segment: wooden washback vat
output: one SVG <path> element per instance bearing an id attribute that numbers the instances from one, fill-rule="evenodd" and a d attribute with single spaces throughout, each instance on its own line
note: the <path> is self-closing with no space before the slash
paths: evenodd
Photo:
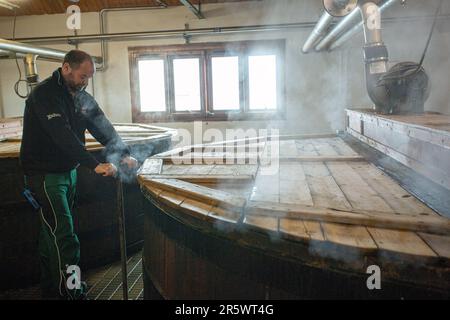
<path id="1" fill-rule="evenodd" d="M 141 169 L 138 179 L 143 193 L 148 200 L 145 215 L 145 231 L 143 261 L 145 297 L 175 299 L 288 299 L 311 298 L 449 298 L 450 284 L 450 221 L 419 200 L 380 169 L 351 148 L 349 141 L 356 144 L 348 135 L 340 136 L 279 136 L 280 170 L 274 175 L 261 175 L 270 148 L 278 148 L 276 140 L 246 139 L 247 153 L 234 155 L 234 164 L 212 164 L 214 160 L 221 162 L 225 155 L 219 151 L 211 154 L 211 145 L 174 150 L 149 158 Z M 369 266 L 378 266 L 381 271 L 381 290 L 368 290 L 367 283 Z M 190 156 L 199 164 L 180 164 L 181 156 Z M 242 142 L 224 142 L 223 145 L 234 146 Z M 255 146 L 259 147 L 258 152 L 251 153 Z"/>
<path id="2" fill-rule="evenodd" d="M 39 228 L 38 216 L 33 212 L 21 193 L 23 189 L 23 173 L 19 164 L 20 136 L 0 142 L 0 186 L 1 190 L 0 219 L 0 256 L 2 260 L 0 267 L 0 289 L 23 287 L 36 283 L 39 279 L 39 269 L 37 249 L 37 243 Z M 102 265 L 113 261 L 120 257 L 119 250 L 116 208 L 116 187 L 115 180 L 111 178 L 103 178 L 84 168 L 78 168 L 77 196 L 74 221 L 81 244 L 81 270 Z M 136 124 L 114 124 L 119 134 L 130 147 L 133 155 L 141 161 L 154 154 L 168 150 L 171 145 L 171 139 L 176 131 L 166 128 Z M 141 249 L 143 238 L 143 199 L 135 180 L 128 184 L 124 184 L 124 197 L 127 242 L 129 251 Z M 101 161 L 105 160 L 102 153 L 103 147 L 87 134 L 87 148 Z"/>

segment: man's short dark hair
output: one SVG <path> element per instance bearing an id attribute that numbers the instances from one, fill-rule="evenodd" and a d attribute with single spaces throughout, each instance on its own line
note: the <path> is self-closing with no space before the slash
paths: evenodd
<path id="1" fill-rule="evenodd" d="M 87 61 L 91 61 L 94 66 L 95 66 L 93 59 L 89 54 L 83 51 L 79 50 L 70 50 L 65 56 L 63 64 L 68 63 L 72 69 L 77 69 L 83 62 Z"/>

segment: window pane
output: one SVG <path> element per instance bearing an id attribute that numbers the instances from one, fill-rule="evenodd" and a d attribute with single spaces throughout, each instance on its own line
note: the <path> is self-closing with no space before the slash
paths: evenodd
<path id="1" fill-rule="evenodd" d="M 174 59 L 173 63 L 174 73 L 175 107 L 176 111 L 200 111 L 201 109 L 200 87 L 199 58 L 189 58 L 185 59 Z"/>
<path id="2" fill-rule="evenodd" d="M 213 101 L 213 110 L 240 110 L 239 83 L 239 61 L 238 57 L 212 57 L 212 79 Z"/>
<path id="3" fill-rule="evenodd" d="M 261 56 L 249 56 L 249 80 L 250 110 L 273 110 L 277 109 L 277 74 L 276 55 L 263 55 Z"/>
<path id="4" fill-rule="evenodd" d="M 165 87 L 164 64 L 164 60 L 139 60 L 139 67 L 140 105 L 142 112 L 157 112 L 166 111 Z"/>

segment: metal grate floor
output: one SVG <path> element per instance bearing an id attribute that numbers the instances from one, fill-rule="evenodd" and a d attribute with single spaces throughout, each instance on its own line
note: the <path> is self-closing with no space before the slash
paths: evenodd
<path id="1" fill-rule="evenodd" d="M 110 265 L 87 271 L 82 277 L 88 284 L 88 298 L 91 300 L 122 300 L 122 286 L 121 265 L 120 260 Z M 138 252 L 129 258 L 127 262 L 129 299 L 132 300 L 143 300 L 142 258 L 142 253 Z M 0 300 L 42 300 L 39 286 L 34 286 L 29 288 L 5 291 L 0 293 Z"/>

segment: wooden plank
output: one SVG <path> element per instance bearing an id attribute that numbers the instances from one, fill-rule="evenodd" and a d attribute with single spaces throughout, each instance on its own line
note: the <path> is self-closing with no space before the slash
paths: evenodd
<path id="1" fill-rule="evenodd" d="M 157 156 L 153 158 L 162 159 L 164 163 L 178 165 L 203 165 L 210 165 L 214 164 L 218 165 L 249 164 L 258 164 L 258 158 L 257 154 L 252 155 L 238 156 L 226 157 L 228 156 L 203 156 L 196 154 L 198 155 L 192 156 L 164 156 L 165 157 Z"/>
<path id="2" fill-rule="evenodd" d="M 173 179 L 145 179 L 145 184 L 157 187 L 165 191 L 175 192 L 188 198 L 204 201 L 209 204 L 236 207 L 240 208 L 244 206 L 246 202 L 246 199 L 237 195 L 233 195 L 222 191 L 204 187 L 179 180 Z"/>
<path id="3" fill-rule="evenodd" d="M 368 250 L 373 250 L 377 249 L 377 246 L 372 239 L 366 228 L 361 226 L 348 225 L 329 223 L 321 223 L 325 238 L 328 241 L 339 244 L 358 248 Z"/>
<path id="4" fill-rule="evenodd" d="M 300 204 L 313 206 L 313 202 L 310 191 L 302 165 L 298 163 L 290 163 L 284 164 L 283 162 L 280 166 L 280 178 L 279 182 L 280 186 L 280 203 Z"/>
<path id="5" fill-rule="evenodd" d="M 346 156 L 336 155 L 321 155 L 317 156 L 306 156 L 288 157 L 280 158 L 279 161 L 282 162 L 288 161 L 288 162 L 292 161 L 303 162 L 325 162 L 332 161 L 341 162 L 361 161 L 365 161 L 365 160 L 362 156 L 356 155 L 349 156 L 345 155 Z"/>
<path id="6" fill-rule="evenodd" d="M 328 139 L 328 143 L 337 151 L 339 155 L 344 156 L 358 156 L 358 153 L 356 152 L 339 137 L 335 137 L 337 138 L 332 138 Z"/>
<path id="7" fill-rule="evenodd" d="M 305 240 L 309 240 L 311 239 L 310 235 L 307 231 L 305 226 L 303 220 L 295 219 L 287 219 L 281 218 L 279 223 L 280 223 L 279 227 L 279 231 L 282 235 L 283 234 L 289 238 Z"/>
<path id="8" fill-rule="evenodd" d="M 294 162 L 284 162 L 286 163 L 281 163 L 279 168 L 280 176 L 280 180 L 290 181 L 305 180 L 306 180 L 305 172 L 304 172 L 302 164 Z"/>
<path id="9" fill-rule="evenodd" d="M 306 231 L 312 240 L 315 240 L 324 241 L 325 239 L 320 222 L 307 220 L 304 220 L 303 222 L 305 226 Z"/>
<path id="10" fill-rule="evenodd" d="M 278 218 L 268 217 L 246 216 L 243 222 L 244 224 L 252 227 L 256 227 L 257 229 L 275 232 L 278 232 Z"/>
<path id="11" fill-rule="evenodd" d="M 444 236 L 425 233 L 419 233 L 419 236 L 426 242 L 428 246 L 432 248 L 434 252 L 435 252 L 441 257 L 448 259 L 450 259 L 450 236 Z"/>
<path id="12" fill-rule="evenodd" d="M 332 176 L 325 164 L 321 163 L 303 163 L 302 165 L 311 195 L 314 206 L 322 208 L 330 208 L 344 210 L 351 210 L 352 207 Z"/>
<path id="13" fill-rule="evenodd" d="M 297 151 L 299 156 L 318 156 L 318 152 L 317 151 L 314 147 L 313 142 L 315 140 L 296 140 Z"/>
<path id="14" fill-rule="evenodd" d="M 234 210 L 229 210 L 228 208 L 224 208 L 215 206 L 213 206 L 208 216 L 214 219 L 220 220 L 220 221 L 233 224 L 237 224 L 241 216 L 242 215 L 238 212 Z"/>
<path id="15" fill-rule="evenodd" d="M 431 257 L 436 257 L 437 255 L 433 251 L 419 236 L 412 232 L 405 231 L 391 230 L 370 227 L 368 230 L 377 244 L 380 249 L 391 251 L 400 252 L 413 255 Z"/>
<path id="16" fill-rule="evenodd" d="M 211 211 L 213 206 L 209 204 L 199 201 L 191 199 L 185 199 L 180 205 L 181 210 L 186 213 L 192 216 L 199 218 L 203 218 L 209 215 L 210 211 Z"/>
<path id="17" fill-rule="evenodd" d="M 216 165 L 209 173 L 209 174 L 214 175 L 235 175 L 236 172 L 235 165 Z"/>
<path id="18" fill-rule="evenodd" d="M 242 175 L 238 176 L 232 175 L 175 175 L 171 174 L 169 175 L 144 175 L 148 179 L 175 179 L 184 181 L 189 182 L 194 184 L 198 183 L 203 184 L 210 184 L 231 183 L 249 183 L 254 180 L 253 176 L 248 176 Z"/>
<path id="19" fill-rule="evenodd" d="M 334 149 L 330 143 L 329 139 L 315 139 L 313 143 L 314 148 L 316 149 L 319 156 L 331 157 L 331 158 L 335 156 L 337 157 L 339 156 L 338 152 Z"/>
<path id="20" fill-rule="evenodd" d="M 186 146 L 178 148 L 162 153 L 158 155 L 159 158 L 163 157 L 165 158 L 175 156 L 175 159 L 182 154 L 188 154 L 200 148 L 202 149 L 206 147 L 233 145 L 236 146 L 258 143 L 269 142 L 273 140 L 277 141 L 276 145 L 279 141 L 290 140 L 297 140 L 336 137 L 336 134 L 321 134 L 317 135 L 311 134 L 313 135 L 290 135 L 274 136 L 260 137 L 240 139 L 231 140 L 227 141 L 223 141 L 212 143 L 197 145 Z"/>
<path id="21" fill-rule="evenodd" d="M 216 166 L 214 165 L 192 165 L 185 173 L 185 174 L 192 175 L 206 175 L 210 174 L 211 170 Z"/>
<path id="22" fill-rule="evenodd" d="M 352 206 L 354 210 L 373 210 L 374 207 L 379 212 L 393 213 L 395 212 L 377 192 L 367 184 L 355 170 L 347 163 L 341 163 L 329 162 L 327 166 L 336 182 Z"/>
<path id="23" fill-rule="evenodd" d="M 349 164 L 361 177 L 365 182 L 383 198 L 396 213 L 402 214 L 419 215 L 417 214 L 426 215 L 438 215 L 438 214 L 410 194 L 393 180 L 373 165 L 368 163 L 360 163 L 356 164 Z"/>
<path id="24" fill-rule="evenodd" d="M 146 159 L 143 164 L 139 169 L 137 173 L 138 174 L 153 175 L 157 175 L 161 174 L 163 165 L 163 161 L 159 159 Z"/>
<path id="25" fill-rule="evenodd" d="M 255 185 L 254 183 L 253 191 L 251 196 L 251 200 L 260 201 L 268 201 L 279 202 L 280 192 L 279 183 L 280 185 L 279 178 L 279 173 L 274 175 L 268 175 L 264 176 L 262 175 L 258 175 L 255 180 Z"/>
<path id="26" fill-rule="evenodd" d="M 153 186 L 146 185 L 144 180 L 140 180 L 139 176 L 138 179 L 138 180 L 142 185 L 150 194 L 151 195 L 156 198 L 156 197 L 160 196 L 158 195 L 164 190 L 155 187 Z"/>
<path id="27" fill-rule="evenodd" d="M 161 200 L 162 199 L 166 200 L 166 204 L 174 208 L 177 208 L 186 198 L 185 196 L 177 194 L 178 193 L 166 191 L 162 191 L 158 196 Z"/>
<path id="28" fill-rule="evenodd" d="M 254 178 L 256 177 L 258 169 L 258 166 L 256 165 L 251 164 L 249 165 L 236 165 L 234 166 L 235 174 L 238 175 L 248 175 L 253 177 Z"/>
<path id="29" fill-rule="evenodd" d="M 168 166 L 164 165 L 163 168 L 162 174 L 165 175 L 183 175 L 189 171 L 193 166 L 194 165 L 174 165 Z"/>
<path id="30" fill-rule="evenodd" d="M 411 216 L 390 214 L 382 212 L 356 211 L 341 211 L 329 209 L 296 205 L 283 204 L 277 203 L 248 201 L 245 212 L 246 215 L 258 215 L 285 218 L 296 218 L 304 220 L 310 220 L 323 222 L 340 223 L 356 225 L 377 227 L 390 229 L 429 232 L 429 233 L 446 235 L 450 234 L 450 219 L 437 216 Z"/>
<path id="31" fill-rule="evenodd" d="M 298 155 L 297 148 L 296 144 L 294 140 L 287 140 L 285 141 L 280 141 L 279 148 L 280 148 L 280 152 L 279 153 L 281 158 L 286 157 L 295 157 Z"/>

